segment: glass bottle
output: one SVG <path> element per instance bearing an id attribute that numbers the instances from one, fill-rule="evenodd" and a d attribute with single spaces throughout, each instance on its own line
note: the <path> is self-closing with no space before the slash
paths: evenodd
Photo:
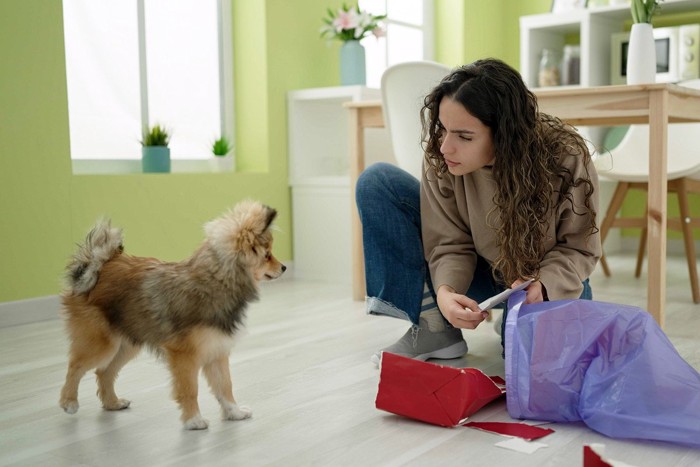
<path id="1" fill-rule="evenodd" d="M 538 81 L 539 87 L 556 86 L 561 85 L 561 75 L 560 71 L 561 63 L 561 57 L 558 51 L 551 49 L 543 49 L 539 68 Z"/>
<path id="2" fill-rule="evenodd" d="M 576 85 L 580 84 L 580 46 L 576 45 L 564 45 L 564 51 L 562 67 L 562 84 L 569 85 Z"/>

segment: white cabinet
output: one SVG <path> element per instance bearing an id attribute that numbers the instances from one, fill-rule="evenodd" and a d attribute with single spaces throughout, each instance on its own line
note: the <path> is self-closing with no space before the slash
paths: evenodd
<path id="1" fill-rule="evenodd" d="M 580 86 L 594 86 L 610 84 L 610 63 L 611 35 L 624 30 L 626 24 L 631 24 L 630 6 L 625 4 L 575 10 L 554 14 L 550 13 L 520 17 L 520 72 L 530 88 L 537 88 L 539 64 L 543 48 L 554 49 L 561 51 L 566 43 L 573 37 L 578 37 L 580 42 Z M 659 18 L 666 18 L 677 13 L 700 12 L 700 0 L 667 0 L 660 3 Z"/>
<path id="2" fill-rule="evenodd" d="M 343 103 L 352 101 L 381 100 L 380 90 L 360 86 L 344 86 L 290 91 L 287 97 L 287 105 L 289 182 L 292 196 L 293 258 L 294 273 L 297 277 L 350 285 L 352 281 L 351 254 L 351 209 L 355 209 L 354 196 L 350 192 L 349 167 L 349 110 L 343 107 Z M 385 129 L 370 129 L 365 132 L 367 165 L 377 161 L 394 161 L 388 136 Z"/>

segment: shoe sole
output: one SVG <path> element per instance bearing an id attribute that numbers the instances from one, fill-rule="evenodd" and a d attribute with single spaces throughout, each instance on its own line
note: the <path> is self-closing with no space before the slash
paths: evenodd
<path id="1" fill-rule="evenodd" d="M 423 354 L 413 357 L 413 358 L 418 360 L 425 361 L 429 359 L 450 359 L 459 358 L 463 356 L 469 350 L 465 341 L 461 341 L 448 347 L 431 352 Z"/>
<path id="2" fill-rule="evenodd" d="M 461 341 L 450 346 L 430 352 L 410 357 L 417 360 L 424 361 L 431 359 L 452 359 L 459 358 L 468 352 L 468 347 L 466 341 Z M 378 368 L 381 360 L 381 352 L 372 355 L 370 359 Z"/>

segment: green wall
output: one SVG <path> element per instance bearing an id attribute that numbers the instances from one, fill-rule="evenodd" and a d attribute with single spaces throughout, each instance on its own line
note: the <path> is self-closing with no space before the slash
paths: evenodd
<path id="1" fill-rule="evenodd" d="M 26 2 L 19 0 L 4 0 L 0 5 L 0 61 L 2 68 L 0 79 L 0 209 L 1 216 L 0 239 L 0 301 L 56 293 L 58 276 L 73 240 L 71 235 L 72 213 L 70 208 L 72 191 L 68 150 L 68 126 L 60 2 Z"/>
<path id="2" fill-rule="evenodd" d="M 338 42 L 329 46 L 318 35 L 326 7 L 338 8 L 342 0 L 233 0 L 237 171 L 233 173 L 189 174 L 72 175 L 70 158 L 61 2 L 54 0 L 4 0 L 0 1 L 0 152 L 0 302 L 57 294 L 67 259 L 97 217 L 105 214 L 124 229 L 127 252 L 152 256 L 176 261 L 190 254 L 202 239 L 202 224 L 245 197 L 256 198 L 279 209 L 275 251 L 282 260 L 292 260 L 291 204 L 287 176 L 286 94 L 288 90 L 339 85 Z M 550 1 L 491 0 L 436 0 L 437 60 L 453 66 L 487 55 L 499 57 L 518 67 L 518 19 L 519 15 L 548 11 Z"/>
<path id="3" fill-rule="evenodd" d="M 501 59 L 519 69 L 519 16 L 548 12 L 551 6 L 551 0 L 492 0 L 488 1 L 478 0 L 435 0 L 436 36 L 436 61 L 453 66 L 468 63 L 481 58 L 492 57 Z"/>

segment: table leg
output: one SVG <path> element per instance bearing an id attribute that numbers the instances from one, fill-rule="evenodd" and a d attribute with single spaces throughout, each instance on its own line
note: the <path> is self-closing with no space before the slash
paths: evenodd
<path id="1" fill-rule="evenodd" d="M 648 256 L 648 310 L 663 329 L 664 323 L 664 311 L 666 299 L 666 246 L 667 224 L 667 145 L 668 133 L 667 129 L 669 96 L 666 90 L 650 92 L 649 99 L 649 152 L 648 229 L 648 242 L 647 246 Z"/>
<path id="2" fill-rule="evenodd" d="M 352 243 L 351 247 L 352 255 L 352 268 L 353 300 L 363 301 L 366 295 L 362 235 L 361 224 L 357 210 L 355 199 L 355 193 L 356 181 L 364 169 L 365 165 L 364 142 L 364 129 L 361 124 L 360 109 L 354 108 L 350 110 L 350 165 L 349 169 L 350 173 L 350 188 Z"/>

